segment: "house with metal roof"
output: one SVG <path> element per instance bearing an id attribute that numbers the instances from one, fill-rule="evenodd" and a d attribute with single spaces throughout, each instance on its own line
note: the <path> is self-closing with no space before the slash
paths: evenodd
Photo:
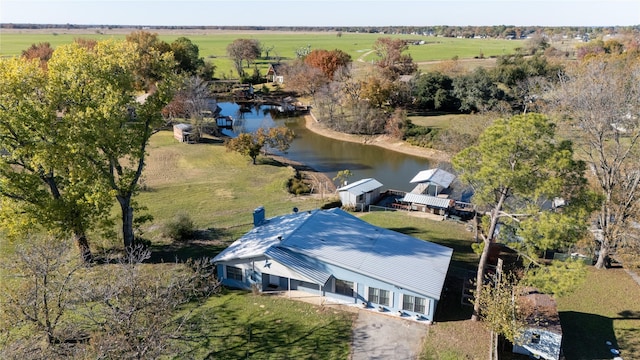
<path id="1" fill-rule="evenodd" d="M 236 288 L 248 289 L 289 291 L 293 290 L 304 291 L 320 297 L 324 301 L 365 307 L 408 318 L 426 321 L 433 321 L 437 304 L 440 299 L 453 250 L 447 247 L 372 225 L 338 208 L 294 213 L 268 219 L 264 215 L 264 208 L 260 207 L 254 211 L 254 228 L 232 244 L 212 260 L 216 264 L 218 277 L 224 285 Z"/>
<path id="2" fill-rule="evenodd" d="M 417 194 L 423 194 L 437 196 L 450 187 L 457 176 L 439 168 L 425 170 L 421 171 L 409 182 L 417 184 L 415 188 L 410 192 Z"/>
<path id="3" fill-rule="evenodd" d="M 364 211 L 365 207 L 377 201 L 380 197 L 382 184 L 375 179 L 371 178 L 366 178 L 341 187 L 337 189 L 341 202 L 343 207 L 349 207 L 358 210 Z"/>

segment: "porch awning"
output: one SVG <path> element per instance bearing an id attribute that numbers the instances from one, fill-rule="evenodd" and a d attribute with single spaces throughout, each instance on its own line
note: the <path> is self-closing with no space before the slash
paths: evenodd
<path id="1" fill-rule="evenodd" d="M 297 254 L 289 250 L 278 247 L 272 246 L 264 254 L 269 257 L 296 272 L 312 280 L 316 283 L 323 285 L 327 282 L 332 275 L 321 268 L 321 263 L 314 264 L 310 259 L 308 259 L 303 255 Z"/>

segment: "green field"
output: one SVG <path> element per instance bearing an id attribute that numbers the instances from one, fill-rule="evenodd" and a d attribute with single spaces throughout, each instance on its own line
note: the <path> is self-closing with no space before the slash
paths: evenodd
<path id="1" fill-rule="evenodd" d="M 466 39 L 431 37 L 416 35 L 395 35 L 360 33 L 344 33 L 340 36 L 332 32 L 317 32 L 313 33 L 299 32 L 266 32 L 262 33 L 253 31 L 245 33 L 237 32 L 225 32 L 213 34 L 201 34 L 197 33 L 181 35 L 158 35 L 161 39 L 169 43 L 181 36 L 187 37 L 200 48 L 200 56 L 217 66 L 215 76 L 221 78 L 232 78 L 236 76 L 231 61 L 226 55 L 226 46 L 238 38 L 250 38 L 259 40 L 264 47 L 273 47 L 269 54 L 270 59 L 258 62 L 259 69 L 264 75 L 269 62 L 284 61 L 295 58 L 296 49 L 309 47 L 313 49 L 339 49 L 348 53 L 357 64 L 359 59 L 369 63 L 377 57 L 371 51 L 376 40 L 381 37 L 391 37 L 425 41 L 424 45 L 410 45 L 408 52 L 416 63 L 451 59 L 456 56 L 461 59 L 471 59 L 482 56 L 486 58 L 512 53 L 517 48 L 523 46 L 523 41 L 491 39 Z M 88 32 L 84 34 L 57 33 L 44 31 L 40 33 L 0 33 L 0 56 L 16 56 L 33 43 L 48 42 L 54 47 L 71 42 L 76 38 L 85 38 L 98 40 L 113 39 L 124 39 L 127 34 Z"/>

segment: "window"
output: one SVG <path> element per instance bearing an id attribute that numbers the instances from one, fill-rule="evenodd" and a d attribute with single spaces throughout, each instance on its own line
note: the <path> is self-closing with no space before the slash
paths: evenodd
<path id="1" fill-rule="evenodd" d="M 353 297 L 353 282 L 352 282 L 336 279 L 335 282 L 335 293 Z"/>
<path id="2" fill-rule="evenodd" d="M 230 279 L 239 281 L 243 281 L 243 275 L 242 269 L 232 266 L 226 266 L 227 278 Z"/>
<path id="3" fill-rule="evenodd" d="M 427 299 L 408 295 L 403 295 L 403 302 L 402 309 L 409 311 L 426 314 L 426 309 Z"/>
<path id="4" fill-rule="evenodd" d="M 368 301 L 372 303 L 389 306 L 390 304 L 389 299 L 390 301 L 389 291 L 381 289 L 369 287 L 368 296 Z"/>

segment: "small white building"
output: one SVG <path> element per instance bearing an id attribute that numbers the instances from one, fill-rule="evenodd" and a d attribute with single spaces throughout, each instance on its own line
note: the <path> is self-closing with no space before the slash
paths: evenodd
<path id="1" fill-rule="evenodd" d="M 456 176 L 444 170 L 437 168 L 420 171 L 410 182 L 418 185 L 410 192 L 416 194 L 422 194 L 434 196 L 437 196 L 449 188 L 453 181 L 455 180 Z"/>
<path id="2" fill-rule="evenodd" d="M 191 143 L 192 141 L 191 137 L 193 129 L 193 125 L 182 123 L 181 123 L 173 125 L 173 130 L 174 138 L 180 142 Z"/>
<path id="3" fill-rule="evenodd" d="M 373 203 L 379 199 L 382 186 L 382 184 L 373 178 L 366 178 L 344 186 L 337 189 L 341 202 L 343 207 L 352 207 L 357 210 L 363 211 L 365 207 Z"/>

